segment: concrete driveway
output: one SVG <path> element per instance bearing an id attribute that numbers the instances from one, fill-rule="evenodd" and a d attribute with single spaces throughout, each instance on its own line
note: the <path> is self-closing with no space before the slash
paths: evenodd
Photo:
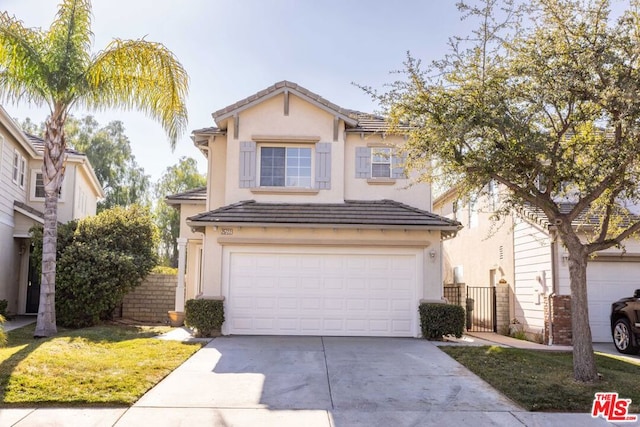
<path id="1" fill-rule="evenodd" d="M 384 338 L 235 336 L 216 338 L 143 397 L 123 415 L 117 425 L 299 425 L 311 426 L 440 425 L 467 423 L 478 425 L 513 425 L 515 420 L 511 412 L 522 410 L 441 351 L 431 342 L 414 339 Z"/>

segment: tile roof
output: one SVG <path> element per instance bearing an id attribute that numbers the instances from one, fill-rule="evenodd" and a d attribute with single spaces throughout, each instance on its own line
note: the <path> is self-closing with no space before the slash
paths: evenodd
<path id="1" fill-rule="evenodd" d="M 592 226 L 598 226 L 601 222 L 603 216 L 595 212 L 590 211 L 586 209 L 572 221 L 573 228 Z M 551 225 L 545 213 L 538 207 L 527 204 L 520 210 L 520 214 L 526 218 L 544 226 Z M 633 222 L 640 221 L 640 216 L 628 213 L 622 207 L 618 207 L 613 215 L 619 215 L 622 219 L 621 226 L 625 227 L 629 226 Z M 572 210 L 576 203 L 565 202 L 557 204 L 561 214 L 567 214 Z"/>
<path id="2" fill-rule="evenodd" d="M 199 187 L 197 188 L 191 189 L 184 192 L 166 196 L 165 201 L 169 204 L 179 204 L 183 202 L 206 202 L 206 187 Z"/>
<path id="3" fill-rule="evenodd" d="M 367 201 L 346 201 L 342 203 L 327 204 L 262 203 L 251 200 L 228 205 L 212 211 L 199 214 L 188 218 L 189 225 L 202 225 L 223 223 L 246 224 L 299 225 L 319 225 L 380 226 L 398 226 L 402 227 L 439 228 L 451 230 L 456 230 L 461 227 L 459 222 L 391 200 Z"/>
<path id="4" fill-rule="evenodd" d="M 17 207 L 39 218 L 44 219 L 44 213 L 24 203 L 18 201 L 14 201 L 14 207 Z"/>
<path id="5" fill-rule="evenodd" d="M 44 139 L 42 138 L 25 132 L 25 134 L 32 145 L 39 154 L 44 154 Z M 84 156 L 85 154 L 74 149 L 68 147 L 64 150 L 67 154 L 71 154 Z"/>
<path id="6" fill-rule="evenodd" d="M 352 110 L 351 109 L 350 116 L 357 120 L 356 126 L 351 128 L 346 129 L 346 132 L 388 132 L 390 128 L 390 124 L 388 122 L 383 116 Z M 400 125 L 397 130 L 403 131 L 406 130 L 410 130 L 410 126 Z"/>

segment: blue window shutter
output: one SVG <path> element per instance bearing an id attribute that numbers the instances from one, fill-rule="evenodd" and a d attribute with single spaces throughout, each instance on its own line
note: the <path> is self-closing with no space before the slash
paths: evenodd
<path id="1" fill-rule="evenodd" d="M 403 179 L 407 178 L 405 171 L 406 155 L 405 153 L 394 153 L 392 157 L 392 178 L 397 179 Z"/>
<path id="2" fill-rule="evenodd" d="M 331 143 L 325 142 L 318 142 L 315 146 L 316 155 L 315 160 L 316 163 L 315 168 L 315 185 L 316 189 L 331 189 Z"/>
<path id="3" fill-rule="evenodd" d="M 371 178 L 371 149 L 368 147 L 356 147 L 356 163 L 355 168 L 356 178 Z"/>
<path id="4" fill-rule="evenodd" d="M 239 188 L 251 188 L 256 186 L 256 174 L 257 170 L 256 157 L 256 153 L 257 149 L 255 141 L 244 141 L 240 143 L 240 151 L 239 174 Z"/>

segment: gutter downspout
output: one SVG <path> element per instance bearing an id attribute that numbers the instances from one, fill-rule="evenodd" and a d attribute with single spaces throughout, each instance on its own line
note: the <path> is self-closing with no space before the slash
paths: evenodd
<path id="1" fill-rule="evenodd" d="M 558 267 L 557 263 L 558 261 L 557 257 L 558 251 L 558 237 L 557 232 L 554 227 L 549 227 L 549 229 L 551 240 L 551 259 L 552 281 L 552 290 L 547 297 L 548 299 L 548 319 L 549 331 L 548 344 L 546 345 L 553 346 L 553 317 L 551 301 L 552 297 L 556 295 L 557 287 L 557 277 Z"/>

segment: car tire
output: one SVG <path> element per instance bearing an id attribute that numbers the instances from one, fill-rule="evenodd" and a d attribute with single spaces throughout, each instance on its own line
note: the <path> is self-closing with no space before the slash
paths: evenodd
<path id="1" fill-rule="evenodd" d="M 629 322 L 626 318 L 622 318 L 615 321 L 612 332 L 613 336 L 613 342 L 618 352 L 625 354 L 638 354 L 639 348 L 634 345 Z"/>

